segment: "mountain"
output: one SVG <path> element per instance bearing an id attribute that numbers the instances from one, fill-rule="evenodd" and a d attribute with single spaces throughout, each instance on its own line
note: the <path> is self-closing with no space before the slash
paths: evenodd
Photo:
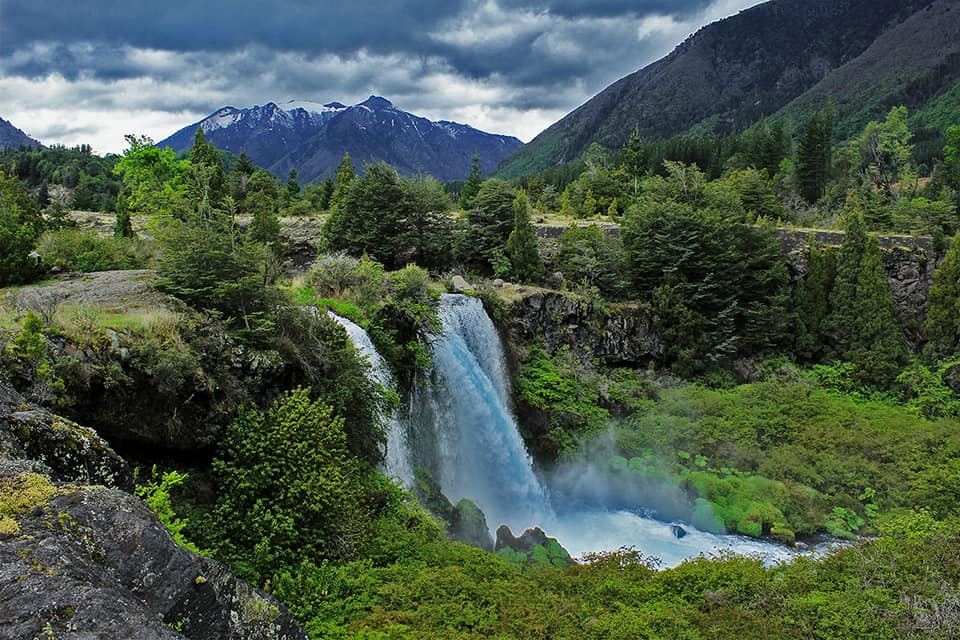
<path id="1" fill-rule="evenodd" d="M 333 175 L 345 152 L 349 153 L 356 167 L 377 160 L 388 162 L 405 175 L 428 174 L 442 181 L 462 180 L 468 175 L 473 154 L 478 152 L 483 170 L 489 172 L 522 143 L 516 138 L 482 132 L 469 126 L 446 121 L 433 122 L 398 109 L 388 100 L 373 95 L 365 101 L 351 107 L 335 102 L 324 104 L 302 101 L 292 101 L 279 105 L 272 102 L 244 109 L 226 106 L 200 121 L 185 127 L 157 144 L 178 152 L 191 148 L 197 126 L 202 127 L 208 140 L 219 148 L 238 154 L 245 151 L 255 163 L 284 178 L 291 169 L 297 169 L 299 180 L 304 183 Z"/>
<path id="2" fill-rule="evenodd" d="M 499 173 L 508 176 L 536 171 L 577 158 L 593 141 L 611 149 L 622 146 L 635 131 L 644 139 L 660 139 L 682 134 L 722 134 L 748 127 L 761 118 L 780 113 L 800 116 L 822 105 L 828 94 L 834 97 L 842 130 L 850 131 L 901 102 L 933 100 L 947 92 L 960 72 L 960 40 L 954 36 L 960 29 L 960 8 L 956 0 L 773 0 L 702 28 L 663 58 L 613 84 L 550 127 L 505 161 Z"/>
<path id="3" fill-rule="evenodd" d="M 42 147 L 41 143 L 31 138 L 21 130 L 2 118 L 0 118 L 0 149 L 5 148 L 16 148 L 21 146 Z"/>

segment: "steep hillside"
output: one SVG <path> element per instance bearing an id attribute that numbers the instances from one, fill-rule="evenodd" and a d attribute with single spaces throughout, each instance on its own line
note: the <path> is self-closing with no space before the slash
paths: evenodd
<path id="1" fill-rule="evenodd" d="M 545 131 L 505 162 L 500 173 L 514 176 L 576 159 L 594 141 L 611 148 L 623 145 L 634 130 L 646 139 L 664 138 L 687 132 L 704 134 L 729 132 L 749 125 L 764 116 L 771 115 L 820 82 L 827 74 L 858 58 L 882 34 L 933 2 L 929 0 L 773 0 L 701 29 L 664 58 L 615 83 Z"/>
<path id="2" fill-rule="evenodd" d="M 960 4 L 956 0 L 938 0 L 879 36 L 860 56 L 826 75 L 819 83 L 786 106 L 781 113 L 798 118 L 817 109 L 831 96 L 840 117 L 837 124 L 838 137 L 846 137 L 861 130 L 868 121 L 880 118 L 893 106 L 907 105 L 911 113 L 929 107 L 928 120 L 932 118 L 940 103 L 956 105 L 956 97 L 951 102 L 950 96 L 958 91 L 956 84 L 960 79 Z M 927 126 L 942 126 L 949 123 L 932 121 Z M 954 120 L 959 115 L 960 111 L 953 111 Z"/>
<path id="3" fill-rule="evenodd" d="M 38 147 L 42 147 L 41 143 L 31 138 L 21 130 L 8 121 L 0 117 L 0 149 L 7 148 L 17 148 L 21 146 Z"/>
<path id="4" fill-rule="evenodd" d="M 333 174 L 345 152 L 350 154 L 356 167 L 372 161 L 387 161 L 405 175 L 428 174 L 442 181 L 461 180 L 468 175 L 473 153 L 479 154 L 482 168 L 487 172 L 491 171 L 511 152 L 522 144 L 516 138 L 486 133 L 465 125 L 444 121 L 433 122 L 398 109 L 389 100 L 372 96 L 360 104 L 347 106 L 334 102 L 323 105 L 309 102 L 271 103 L 246 109 L 225 106 L 201 121 L 188 126 L 159 142 L 157 146 L 169 146 L 178 152 L 190 148 L 197 126 L 202 127 L 208 139 L 219 148 L 235 153 L 246 152 L 254 162 L 284 178 L 291 169 L 298 169 L 300 182 L 309 182 Z"/>

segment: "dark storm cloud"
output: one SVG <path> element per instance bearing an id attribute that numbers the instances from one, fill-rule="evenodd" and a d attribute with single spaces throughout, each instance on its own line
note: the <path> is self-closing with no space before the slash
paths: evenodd
<path id="1" fill-rule="evenodd" d="M 604 59 L 604 53 L 636 41 L 635 34 L 623 34 L 626 23 L 588 26 L 591 18 L 635 17 L 653 13 L 684 17 L 710 4 L 705 0 L 674 2 L 663 0 L 504 0 L 496 4 L 506 12 L 521 12 L 521 16 L 548 15 L 564 19 L 561 28 L 586 23 L 596 45 L 571 61 L 545 55 L 535 44 L 558 26 L 545 20 L 525 28 L 522 19 L 511 34 L 508 22 L 504 41 L 457 42 L 456 38 L 438 39 L 455 24 L 482 29 L 491 3 L 480 0 L 407 0 L 393 3 L 374 0 L 352 0 L 341 2 L 222 0 L 162 3 L 109 0 L 64 3 L 60 0 L 0 1 L 0 57 L 7 58 L 38 43 L 58 42 L 58 48 L 6 66 L 9 73 L 35 77 L 54 71 L 72 79 L 82 72 L 106 79 L 130 77 L 139 70 L 120 66 L 110 48 L 124 45 L 158 50 L 223 52 L 257 45 L 270 50 L 295 51 L 310 55 L 329 53 L 348 56 L 361 49 L 374 53 L 402 53 L 413 56 L 441 56 L 469 77 L 485 77 L 493 73 L 516 74 L 519 81 L 554 78 L 564 68 L 575 76 Z M 97 50 L 90 56 L 79 56 L 65 44 L 90 44 Z"/>
<path id="2" fill-rule="evenodd" d="M 661 14 L 685 17 L 702 10 L 710 4 L 710 0 L 686 0 L 682 1 L 668 0 L 547 0 L 540 2 L 533 0 L 505 0 L 504 6 L 525 8 L 546 11 L 558 16 L 569 17 L 611 17 L 629 15 Z"/>
<path id="3" fill-rule="evenodd" d="M 242 107 L 293 98 L 354 103 L 374 93 L 391 98 L 399 107 L 434 118 L 454 119 L 526 139 L 615 80 L 655 60 L 706 20 L 732 13 L 759 0 L 365 0 L 279 0 L 170 0 L 160 3 L 137 0 L 0 0 L 0 112 L 29 121 L 45 110 L 37 130 L 56 141 L 76 142 L 88 128 L 102 127 L 96 138 L 103 149 L 116 150 L 123 141 L 117 130 L 146 129 L 158 136 L 227 104 Z"/>
<path id="4" fill-rule="evenodd" d="M 439 21 L 459 13 L 467 3 L 454 0 L 426 0 L 391 2 L 372 0 L 350 0 L 346 2 L 315 2 L 300 0 L 269 2 L 247 0 L 177 1 L 159 3 L 116 0 L 105 0 L 67 3 L 60 0 L 33 0 L 29 2 L 0 0 L 0 55 L 5 55 L 38 41 L 81 42 L 101 41 L 156 49 L 221 51 L 257 44 L 283 50 L 344 52 L 364 47 L 372 51 L 411 50 L 422 44 L 421 34 L 431 29 Z"/>

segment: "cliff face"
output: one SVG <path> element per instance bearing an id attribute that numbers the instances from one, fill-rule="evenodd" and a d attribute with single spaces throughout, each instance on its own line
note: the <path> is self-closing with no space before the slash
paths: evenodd
<path id="1" fill-rule="evenodd" d="M 219 639 L 269 638 L 299 640 L 307 637 L 278 602 L 243 582 L 218 562 L 197 555 L 177 545 L 165 527 L 141 500 L 113 486 L 130 486 L 128 467 L 97 433 L 32 405 L 7 385 L 0 383 L 0 638 L 56 638 Z"/>
<path id="2" fill-rule="evenodd" d="M 916 238 L 908 236 L 877 236 L 882 252 L 891 292 L 895 302 L 897 318 L 910 345 L 915 347 L 920 340 L 922 327 L 925 319 L 928 294 L 933 282 L 934 274 L 943 259 L 943 253 L 936 251 L 930 238 Z M 780 237 L 782 250 L 789 269 L 794 278 L 802 277 L 806 272 L 808 256 L 807 247 L 812 237 L 820 246 L 839 246 L 843 240 L 843 233 L 828 231 L 797 231 L 781 229 L 777 231 Z"/>
<path id="3" fill-rule="evenodd" d="M 638 365 L 657 360 L 663 356 L 664 346 L 647 312 L 639 304 L 616 304 L 601 308 L 585 298 L 560 292 L 533 288 L 529 293 L 513 304 L 507 315 L 509 319 L 506 327 L 512 344 L 530 344 L 538 340 L 548 352 L 553 353 L 563 345 L 567 345 L 584 360 L 599 358 L 609 365 Z"/>

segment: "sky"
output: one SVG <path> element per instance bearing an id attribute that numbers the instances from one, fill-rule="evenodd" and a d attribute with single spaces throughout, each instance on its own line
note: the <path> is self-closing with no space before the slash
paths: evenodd
<path id="1" fill-rule="evenodd" d="M 512 134 L 525 142 L 613 82 L 662 57 L 701 26 L 759 4 L 759 0 L 351 0 L 206 0 L 151 2 L 136 0 L 0 0 L 0 116 L 45 144 L 91 144 L 97 153 L 120 153 L 125 148 L 124 133 L 146 134 L 157 141 L 227 105 L 238 107 L 293 100 L 354 104 L 373 94 L 386 97 L 401 109 L 435 120 L 456 120 L 490 132 Z"/>

